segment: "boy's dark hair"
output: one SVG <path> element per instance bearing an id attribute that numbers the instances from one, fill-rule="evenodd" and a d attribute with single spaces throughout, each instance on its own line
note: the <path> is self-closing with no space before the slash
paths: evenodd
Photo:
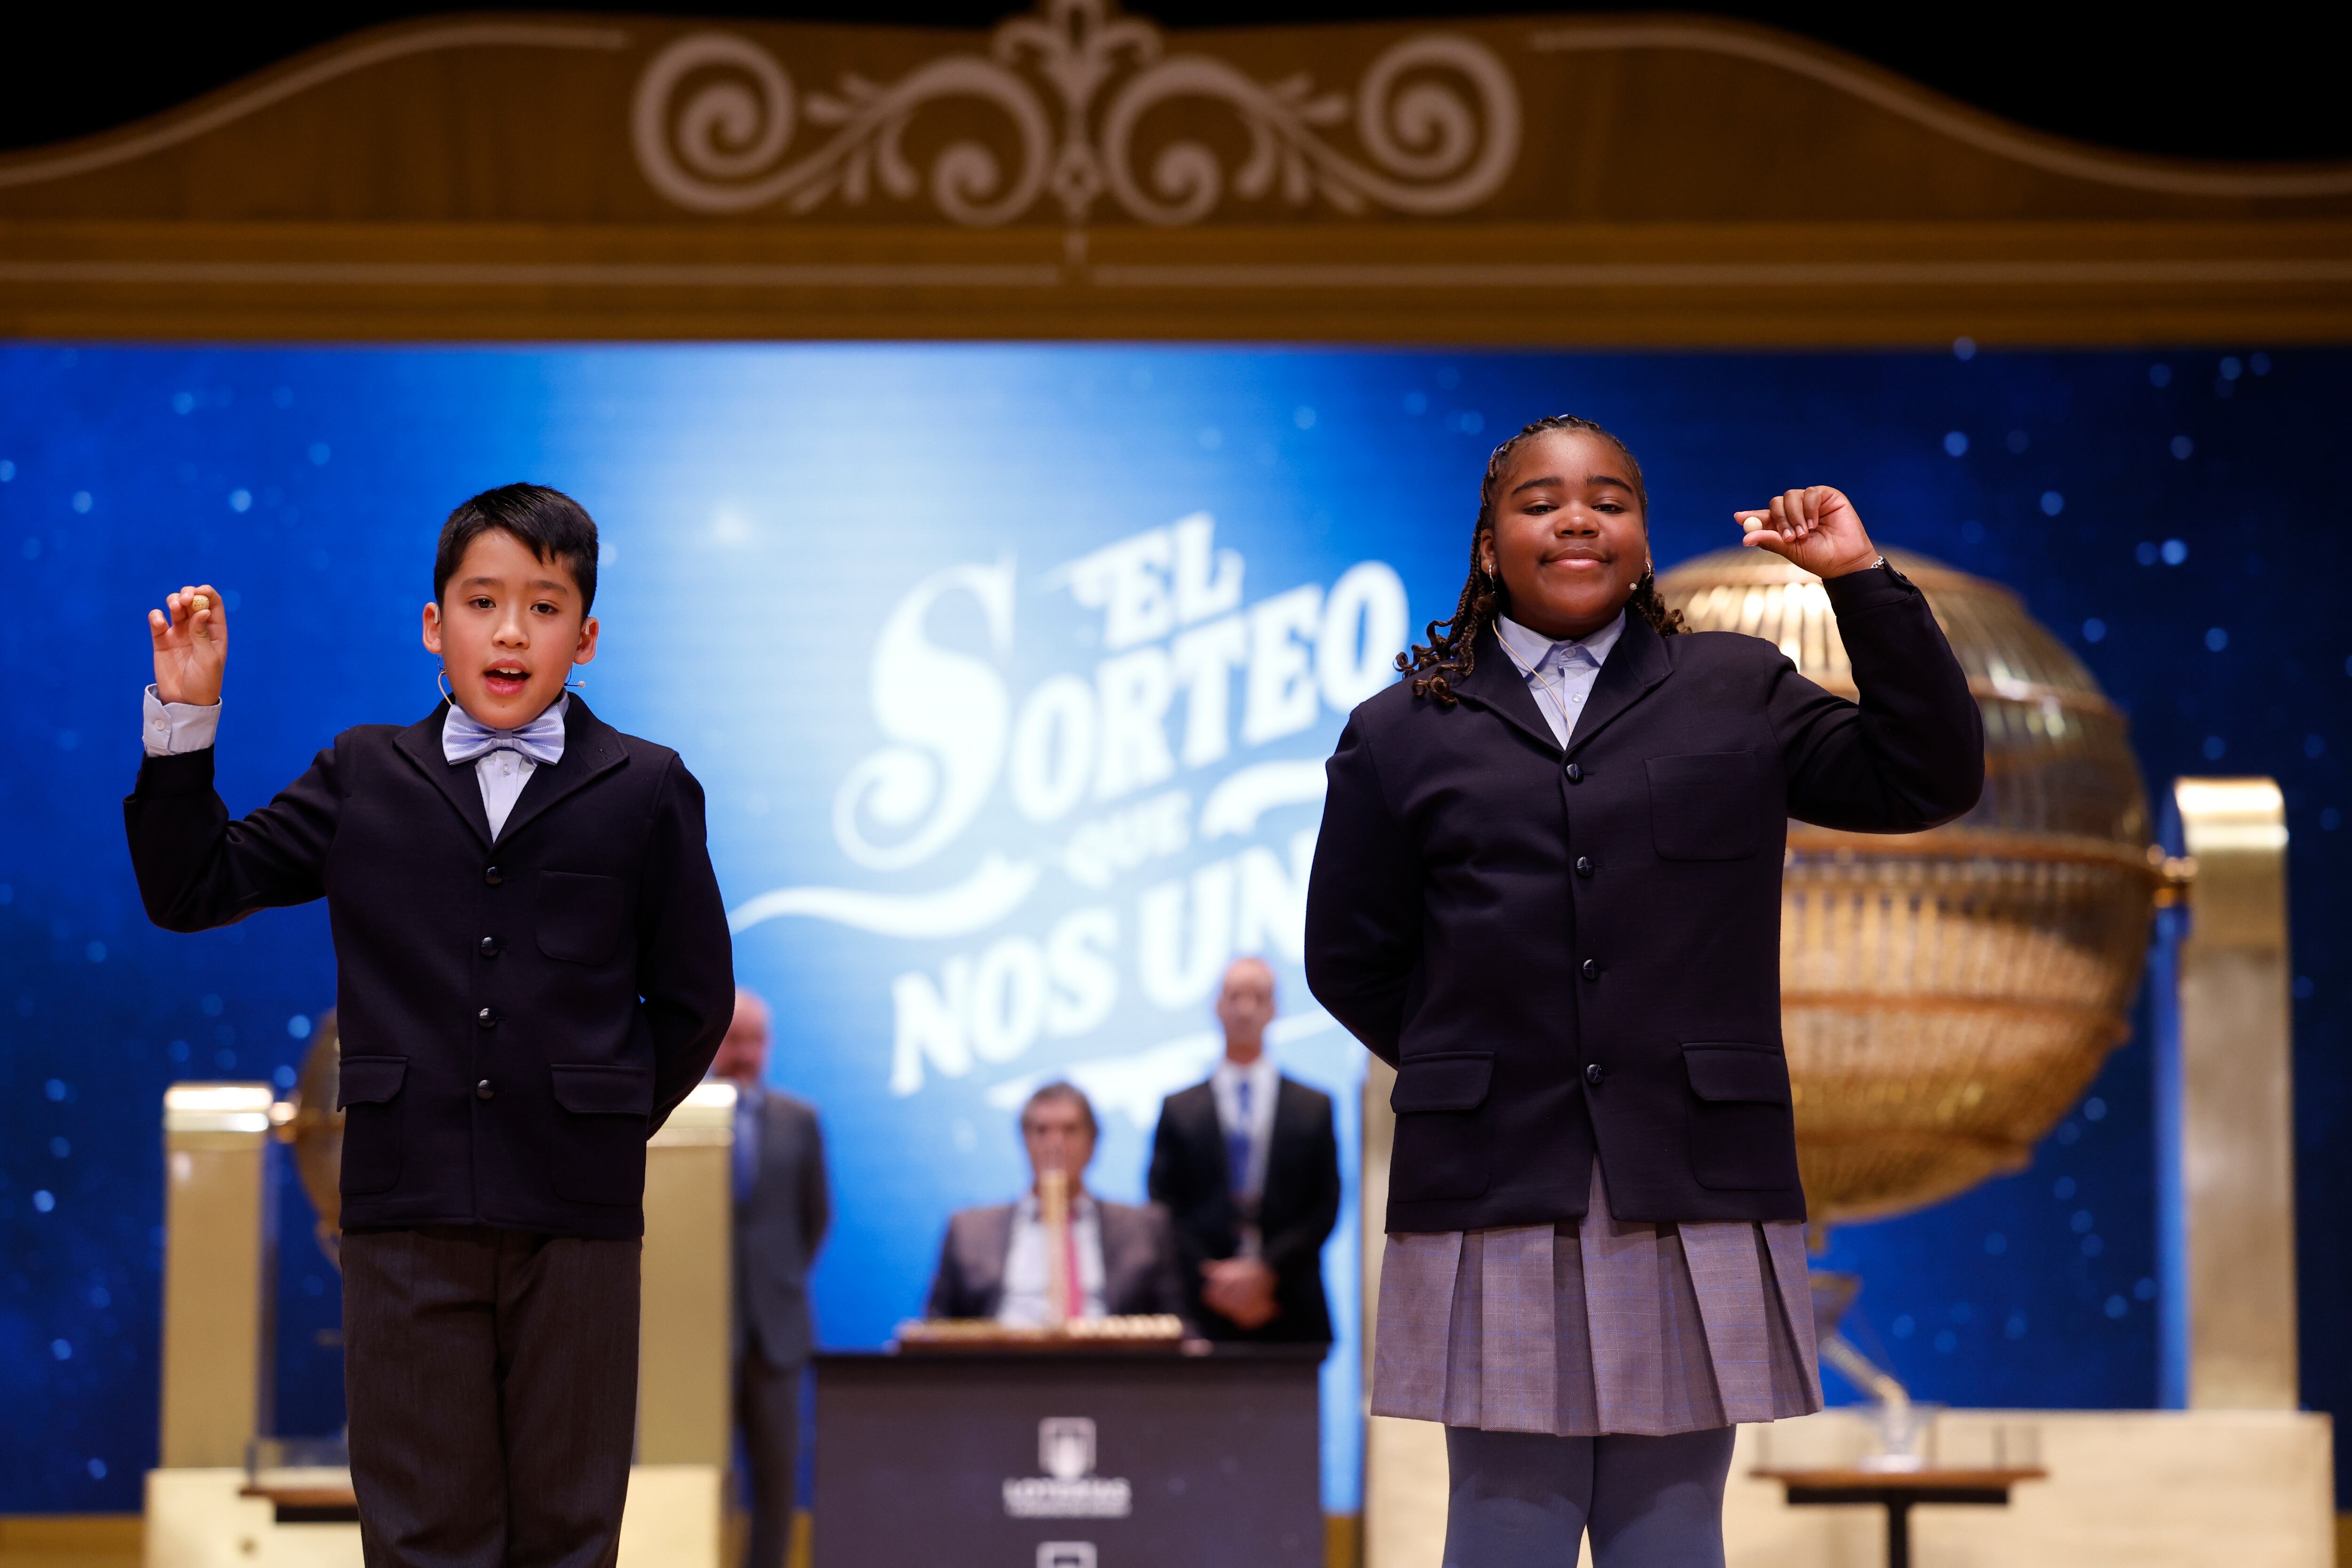
<path id="1" fill-rule="evenodd" d="M 1492 530 L 1495 491 L 1517 447 L 1532 437 L 1554 430 L 1585 432 L 1614 447 L 1626 466 L 1646 532 L 1648 497 L 1638 462 L 1622 439 L 1594 422 L 1574 416 L 1556 415 L 1529 423 L 1494 449 L 1482 479 L 1479 509 L 1473 531 L 1470 570 L 1452 619 L 1429 623 L 1427 645 L 1416 645 L 1397 658 L 1397 669 L 1412 677 L 1412 693 L 1450 708 L 1456 700 L 1449 683 L 1470 674 L 1475 666 L 1475 646 L 1478 637 L 1507 608 L 1507 592 L 1500 578 L 1486 573 L 1480 543 Z M 1648 572 L 1637 585 L 1627 606 L 1664 637 L 1685 630 L 1680 612 L 1668 606 L 1655 587 L 1654 572 Z"/>
<path id="2" fill-rule="evenodd" d="M 514 537 L 543 562 L 560 562 L 572 575 L 581 592 L 583 617 L 592 610 L 595 591 L 599 547 L 596 526 L 587 511 L 569 496 L 547 487 L 518 482 L 481 492 L 460 504 L 449 516 L 440 533 L 435 563 L 434 597 L 437 604 L 472 542 L 484 532 L 496 530 Z"/>

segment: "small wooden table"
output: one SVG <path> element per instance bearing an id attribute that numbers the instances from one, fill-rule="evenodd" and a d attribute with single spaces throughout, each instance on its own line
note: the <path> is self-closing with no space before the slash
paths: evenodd
<path id="1" fill-rule="evenodd" d="M 1945 1468 L 1896 1471 L 1851 1469 L 1757 1469 L 1754 1478 L 1782 1482 L 1790 1505 L 1874 1505 L 1887 1510 L 1887 1568 L 1910 1568 L 1909 1511 L 1917 1503 L 2007 1506 L 2013 1484 L 2045 1479 L 2048 1471 L 2036 1468 Z"/>
<path id="2" fill-rule="evenodd" d="M 266 1500 L 272 1505 L 275 1522 L 280 1524 L 356 1523 L 359 1518 L 355 1496 L 346 1471 L 340 1477 L 305 1475 L 298 1479 L 271 1477 L 265 1473 L 240 1489 L 239 1496 Z"/>

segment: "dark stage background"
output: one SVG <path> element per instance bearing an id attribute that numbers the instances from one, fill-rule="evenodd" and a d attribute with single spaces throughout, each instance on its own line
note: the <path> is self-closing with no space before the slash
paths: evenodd
<path id="1" fill-rule="evenodd" d="M 1790 484 L 1832 479 L 1853 491 L 1876 536 L 2011 584 L 2124 704 L 2152 788 L 2180 773 L 2269 773 L 2284 784 L 2291 819 L 2305 1395 L 2315 1407 L 2352 1412 L 2352 1351 L 2335 1331 L 2351 1280 L 2352 1085 L 2346 756 L 2352 744 L 2352 542 L 2338 518 L 2352 352 L 1974 353 L 1609 356 L 1105 348 L 792 347 L 567 351 L 0 349 L 0 641 L 11 691 L 0 808 L 0 1511 L 133 1510 L 155 1447 L 162 1089 L 179 1077 L 287 1077 L 332 982 L 323 912 L 281 911 L 195 940 L 147 927 L 124 858 L 118 804 L 134 772 L 143 609 L 203 567 L 239 594 L 223 785 L 234 809 L 257 805 L 341 724 L 415 718 L 430 700 L 430 668 L 413 639 L 437 516 L 471 489 L 526 474 L 581 493 L 617 544 L 599 605 L 611 623 L 589 694 L 608 719 L 681 743 L 713 794 L 713 838 L 730 906 L 786 881 L 855 882 L 823 832 L 840 768 L 875 745 L 866 686 L 882 617 L 924 571 L 1018 555 L 1026 573 L 1204 509 L 1250 563 L 1247 601 L 1376 560 L 1400 574 L 1415 625 L 1452 606 L 1480 463 L 1520 418 L 1568 407 L 1620 429 L 1649 468 L 1662 563 L 1728 542 L 1730 509 Z M 2157 1401 L 2155 1163 L 2145 1005 L 2141 1027 L 2026 1171 L 1918 1215 L 1839 1231 L 1828 1262 L 1864 1273 L 1861 1336 L 1926 1398 L 1969 1405 L 2121 1407 Z M 826 1340 L 872 1344 L 914 1304 L 944 1207 L 1005 1189 L 1016 1158 L 988 1089 L 1103 1049 L 1074 1039 L 919 1093 L 885 1092 L 887 962 L 778 921 L 745 933 L 746 970 L 788 1004 L 775 1079 L 814 1093 L 835 1119 L 851 1194 L 816 1288 Z M 341 1420 L 336 1287 L 290 1180 L 283 1197 L 277 1425 L 295 1434 Z M 1328 1031 L 1298 1049 L 1326 1087 L 1349 1093 L 1357 1058 Z M 1099 1171 L 1113 1195 L 1139 1186 L 1139 1133 L 1110 1138 Z M 1327 1455 L 1326 1504 L 1352 1508 L 1351 1436 Z M 1082 632 L 1023 601 L 1066 657 L 1093 660 Z M 1328 707 L 1281 754 L 1317 756 L 1338 727 Z M 1326 1265 L 1350 1300 L 1354 1256 L 1344 1229 Z M 939 1169 L 900 1181 L 885 1168 L 911 1145 Z M 759 551 L 757 572 L 728 573 L 719 546 Z"/>
<path id="2" fill-rule="evenodd" d="M 2188 159 L 2325 159 L 2352 153 L 2352 124 L 2337 108 L 2338 51 L 2324 46 L 2320 16 L 2296 5 L 2248 4 L 2186 26 L 2148 13 L 2070 13 L 2021 0 L 1979 0 L 1966 9 L 1854 5 L 1833 0 L 1734 0 L 1701 6 L 1546 0 L 1480 0 L 1466 5 L 1431 0 L 1156 0 L 1125 7 L 1169 28 L 1262 26 L 1369 20 L 1428 21 L 1515 15 L 1704 15 L 1786 30 L 1861 57 L 1934 90 L 2023 126 L 2095 145 Z M 26 148 L 115 129 L 365 27 L 450 14 L 429 0 L 323 0 L 299 8 L 123 8 L 100 5 L 30 8 L 12 19 L 10 90 L 0 98 L 0 148 Z M 1025 8 L 1008 0 L 522 0 L 498 8 L 503 14 L 671 16 L 982 30 Z M 142 41 L 135 51 L 118 47 L 131 26 Z"/>

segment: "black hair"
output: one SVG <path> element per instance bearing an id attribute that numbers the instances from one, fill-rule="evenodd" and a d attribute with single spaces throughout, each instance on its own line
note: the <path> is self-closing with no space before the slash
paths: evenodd
<path id="1" fill-rule="evenodd" d="M 1417 644 L 1396 659 L 1399 671 L 1412 676 L 1412 693 L 1450 708 L 1456 700 L 1449 683 L 1468 675 L 1474 668 L 1476 638 L 1507 608 L 1507 589 L 1499 575 L 1486 572 L 1483 543 L 1491 533 L 1495 491 L 1518 446 L 1535 436 L 1555 430 L 1586 432 L 1612 445 L 1625 462 L 1646 533 L 1648 516 L 1646 489 L 1639 463 L 1622 440 L 1596 423 L 1575 416 L 1555 415 L 1532 421 L 1493 450 L 1481 483 L 1479 507 L 1473 531 L 1469 573 L 1451 620 L 1429 622 L 1426 645 Z M 1682 613 L 1668 606 L 1656 590 L 1654 569 L 1639 581 L 1627 605 L 1662 637 L 1684 631 Z"/>
<path id="2" fill-rule="evenodd" d="M 460 504 L 449 516 L 440 533 L 434 569 L 434 598 L 438 602 L 473 541 L 491 530 L 505 532 L 530 549 L 538 560 L 561 563 L 572 574 L 581 592 L 583 617 L 591 611 L 595 595 L 599 547 L 596 525 L 584 508 L 567 495 L 547 487 L 518 482 L 481 492 Z"/>
<path id="3" fill-rule="evenodd" d="M 1089 1138 L 1098 1140 L 1098 1127 L 1090 1100 L 1078 1088 L 1066 1080 L 1055 1080 L 1037 1089 L 1024 1104 L 1019 1122 L 1025 1132 L 1031 1110 L 1041 1103 L 1054 1100 L 1066 1100 L 1075 1103 L 1086 1125 Z"/>

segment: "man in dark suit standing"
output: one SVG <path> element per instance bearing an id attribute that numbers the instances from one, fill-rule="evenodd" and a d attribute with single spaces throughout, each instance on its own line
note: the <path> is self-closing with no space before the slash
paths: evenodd
<path id="1" fill-rule="evenodd" d="M 1158 1124 L 1149 1180 L 1150 1194 L 1173 1215 L 1183 1275 L 1195 1302 L 1194 1319 L 1211 1339 L 1328 1342 L 1332 1336 L 1320 1269 L 1320 1249 L 1335 1226 L 1341 1193 L 1331 1100 L 1327 1096 L 1279 1074 L 1265 1049 L 1265 1032 L 1276 1014 L 1275 976 L 1263 959 L 1246 956 L 1228 966 L 1215 1009 L 1225 1036 L 1224 1057 L 1209 1080 L 1167 1098 Z"/>
<path id="2" fill-rule="evenodd" d="M 1037 1089 L 1022 1110 L 1021 1131 L 1033 1172 L 1033 1188 L 1016 1203 L 970 1208 L 951 1215 L 927 1311 L 932 1319 L 994 1319 L 1009 1326 L 1037 1327 L 1053 1322 L 1055 1300 L 1069 1303 L 1069 1316 L 1082 1318 L 1145 1314 L 1186 1315 L 1169 1215 L 1156 1205 L 1135 1206 L 1098 1199 L 1083 1190 L 1083 1174 L 1093 1155 L 1098 1129 L 1090 1103 L 1075 1085 L 1056 1081 Z M 1064 1173 L 1068 1182 L 1068 1223 L 1058 1245 L 1044 1214 L 1040 1190 L 1047 1172 Z"/>
<path id="3" fill-rule="evenodd" d="M 752 1523 L 744 1568 L 782 1568 L 787 1553 L 795 1506 L 802 1375 L 814 1341 L 805 1279 L 830 1223 L 830 1205 L 820 1123 L 813 1106 L 762 1083 L 771 1041 L 770 1011 L 760 996 L 739 987 L 731 1022 L 711 1072 L 733 1083 L 738 1093 L 733 1156 L 735 1310 L 733 1337 L 735 1412 L 749 1464 Z"/>

